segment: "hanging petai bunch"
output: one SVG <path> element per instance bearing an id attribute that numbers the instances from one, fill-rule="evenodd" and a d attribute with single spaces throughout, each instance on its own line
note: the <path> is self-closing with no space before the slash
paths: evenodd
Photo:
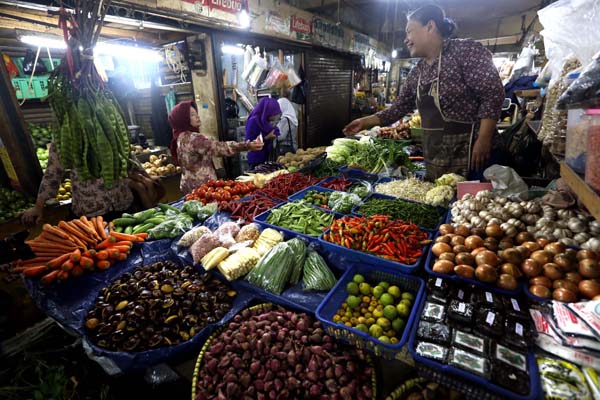
<path id="1" fill-rule="evenodd" d="M 106 187 L 111 188 L 115 180 L 126 177 L 128 173 L 129 141 L 129 132 L 121 109 L 115 97 L 106 87 L 94 64 L 93 51 L 99 36 L 110 1 L 96 0 L 76 0 L 74 13 L 67 12 L 63 7 L 60 12 L 59 26 L 63 31 L 65 41 L 68 48 L 59 68 L 54 71 L 49 81 L 49 102 L 58 120 L 60 128 L 54 139 L 58 152 L 60 161 L 64 168 L 71 168 L 77 171 L 82 180 L 102 178 Z"/>

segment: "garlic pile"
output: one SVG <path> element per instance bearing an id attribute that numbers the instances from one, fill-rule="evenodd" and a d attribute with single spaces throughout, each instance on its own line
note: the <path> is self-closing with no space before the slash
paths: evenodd
<path id="1" fill-rule="evenodd" d="M 498 224 L 508 237 L 516 236 L 519 232 L 526 231 L 533 234 L 535 238 L 544 238 L 551 241 L 558 241 L 566 245 L 576 246 L 591 250 L 600 251 L 600 224 L 589 215 L 581 211 L 558 209 L 548 205 L 543 205 L 539 199 L 528 201 L 514 202 L 504 197 L 496 196 L 489 191 L 481 191 L 474 196 L 468 193 L 460 200 L 454 203 L 451 210 L 453 225 L 465 225 L 470 228 L 476 227 L 483 228 L 491 224 Z"/>

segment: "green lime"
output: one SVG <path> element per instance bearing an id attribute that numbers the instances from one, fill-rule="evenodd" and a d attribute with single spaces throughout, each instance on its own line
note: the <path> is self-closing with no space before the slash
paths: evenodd
<path id="1" fill-rule="evenodd" d="M 394 303 L 394 299 L 391 294 L 386 293 L 382 295 L 379 300 L 381 304 L 385 306 L 390 305 Z"/>
<path id="2" fill-rule="evenodd" d="M 402 293 L 399 287 L 397 286 L 390 286 L 387 290 L 387 292 L 395 298 L 400 298 Z"/>
<path id="3" fill-rule="evenodd" d="M 399 304 L 403 304 L 407 306 L 410 309 L 412 307 L 412 303 L 411 301 L 407 299 L 402 299 L 404 300 L 401 300 Z"/>
<path id="4" fill-rule="evenodd" d="M 353 277 L 353 281 L 358 284 L 363 283 L 364 281 L 364 277 L 362 275 L 358 274 L 357 274 Z"/>
<path id="5" fill-rule="evenodd" d="M 353 295 L 349 295 L 346 300 L 346 302 L 348 305 L 348 307 L 352 309 L 357 308 L 360 304 L 360 298 L 357 297 Z"/>
<path id="6" fill-rule="evenodd" d="M 390 286 L 391 285 L 387 282 L 383 281 L 378 283 L 378 286 L 380 286 L 384 288 L 384 290 L 387 290 Z"/>
<path id="7" fill-rule="evenodd" d="M 410 312 L 410 307 L 409 307 L 405 304 L 399 303 L 396 307 L 398 314 L 400 317 L 405 318 L 409 316 Z"/>
<path id="8" fill-rule="evenodd" d="M 389 329 L 391 328 L 391 324 L 390 320 L 384 317 L 382 317 L 377 319 L 376 324 L 380 326 L 384 331 Z"/>
<path id="9" fill-rule="evenodd" d="M 401 297 L 403 301 L 404 300 L 410 300 L 412 303 L 414 300 L 414 295 L 412 293 L 408 292 L 404 292 Z"/>
<path id="10" fill-rule="evenodd" d="M 383 335 L 383 330 L 379 325 L 375 324 L 374 324 L 369 327 L 369 334 L 374 337 L 378 338 Z"/>
<path id="11" fill-rule="evenodd" d="M 366 324 L 359 324 L 354 328 L 365 333 L 369 333 L 369 329 Z"/>
<path id="12" fill-rule="evenodd" d="M 378 340 L 384 343 L 389 344 L 391 343 L 390 338 L 389 338 L 386 336 L 381 336 L 377 338 L 379 339 Z"/>
<path id="13" fill-rule="evenodd" d="M 370 295 L 372 291 L 372 290 L 371 286 L 367 283 L 365 282 L 363 282 L 359 284 L 359 290 L 361 294 L 366 295 Z"/>
<path id="14" fill-rule="evenodd" d="M 385 293 L 385 289 L 381 286 L 378 285 L 373 288 L 373 296 L 377 299 L 378 299 Z"/>
<path id="15" fill-rule="evenodd" d="M 398 313 L 395 306 L 391 305 L 388 305 L 384 307 L 383 313 L 384 317 L 390 320 L 394 320 L 397 317 Z"/>
<path id="16" fill-rule="evenodd" d="M 354 295 L 358 295 L 359 293 L 359 288 L 357 283 L 353 282 L 349 282 L 347 285 L 347 290 L 349 294 Z"/>
<path id="17" fill-rule="evenodd" d="M 395 332 L 400 333 L 403 331 L 406 324 L 404 320 L 400 318 L 399 318 L 392 320 L 392 327 Z"/>

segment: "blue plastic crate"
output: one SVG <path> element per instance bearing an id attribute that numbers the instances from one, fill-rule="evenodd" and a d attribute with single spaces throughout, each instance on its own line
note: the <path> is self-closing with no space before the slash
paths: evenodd
<path id="1" fill-rule="evenodd" d="M 407 274 L 413 274 L 418 268 L 420 264 L 426 257 L 430 244 L 423 247 L 423 255 L 413 264 L 408 265 L 393 261 L 364 252 L 352 249 L 324 240 L 323 236 L 330 232 L 327 229 L 318 239 L 319 243 L 331 251 L 340 253 L 342 255 L 351 259 L 373 266 L 378 269 L 383 271 L 396 272 L 398 271 Z M 428 237 L 431 238 L 431 233 L 428 233 Z"/>
<path id="2" fill-rule="evenodd" d="M 334 177 L 329 177 L 322 180 L 322 181 L 315 185 L 316 186 L 322 187 L 326 189 L 335 190 L 333 189 L 327 188 L 322 185 L 329 182 L 330 182 L 335 179 L 337 179 L 344 178 L 343 176 L 332 176 Z M 349 178 L 345 178 L 346 179 L 353 183 L 357 183 L 361 182 L 361 179 Z"/>
<path id="3" fill-rule="evenodd" d="M 318 240 L 318 236 L 312 236 L 291 230 L 275 225 L 265 222 L 273 210 L 281 207 L 289 203 L 281 203 L 275 207 L 255 217 L 253 221 L 263 227 L 268 227 L 282 232 L 285 234 L 286 240 L 298 236 L 304 238 L 309 241 L 313 242 Z M 321 211 L 329 214 L 333 214 L 335 218 L 341 218 L 343 215 L 326 210 L 321 209 Z"/>
<path id="4" fill-rule="evenodd" d="M 321 187 L 316 185 L 313 185 L 308 187 L 289 196 L 288 199 L 289 202 L 295 202 L 303 200 L 304 196 L 310 191 L 325 192 L 330 193 L 335 192 L 335 190 Z M 307 204 L 320 209 L 323 209 L 322 207 L 316 205 L 308 204 L 307 202 Z"/>
<path id="5" fill-rule="evenodd" d="M 420 356 L 416 352 L 417 330 L 420 322 L 418 319 L 412 323 L 409 341 L 408 349 L 414 360 L 419 374 L 441 384 L 460 391 L 464 394 L 466 399 L 483 400 L 509 399 L 522 400 L 532 400 L 541 398 L 541 386 L 535 353 L 531 350 L 527 353 L 528 371 L 530 379 L 530 393 L 527 395 L 521 395 L 512 392 L 492 383 L 492 382 L 455 367 L 437 362 Z M 418 306 L 416 314 L 421 316 L 425 302 L 425 298 Z"/>
<path id="6" fill-rule="evenodd" d="M 380 177 L 376 174 L 372 174 L 357 168 L 351 168 L 347 166 L 342 166 L 339 170 L 344 177 L 357 179 L 362 180 L 366 180 L 370 182 L 376 182 Z"/>
<path id="7" fill-rule="evenodd" d="M 429 228 L 418 226 L 423 230 L 430 232 L 434 234 L 438 231 L 439 227 L 446 221 L 448 213 L 449 212 L 447 208 L 433 206 L 423 203 L 416 202 L 411 200 L 398 198 L 391 196 L 378 193 L 372 193 L 364 199 L 364 203 L 373 198 L 378 199 L 384 199 L 410 203 L 427 206 L 428 207 L 437 208 L 440 213 L 442 213 L 439 222 L 435 228 Z M 352 211 L 352 214 L 362 216 L 358 211 L 361 205 L 357 205 Z M 408 222 L 413 222 L 411 221 L 405 221 Z"/>
<path id="8" fill-rule="evenodd" d="M 316 316 L 322 323 L 328 333 L 333 336 L 361 349 L 366 349 L 371 352 L 386 359 L 394 359 L 408 340 L 412 326 L 419 318 L 418 310 L 424 294 L 425 283 L 421 278 L 410 276 L 397 272 L 383 272 L 372 269 L 371 266 L 358 264 L 348 269 L 316 310 Z M 365 281 L 374 284 L 381 281 L 386 281 L 399 287 L 402 292 L 411 292 L 414 296 L 414 302 L 403 332 L 397 344 L 384 343 L 359 330 L 337 323 L 333 322 L 333 317 L 346 299 L 348 295 L 346 287 L 356 273 L 365 276 Z"/>

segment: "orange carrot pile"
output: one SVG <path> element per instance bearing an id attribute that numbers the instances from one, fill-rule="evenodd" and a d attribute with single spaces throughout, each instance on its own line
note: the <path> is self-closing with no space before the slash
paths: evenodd
<path id="1" fill-rule="evenodd" d="M 115 262 L 125 260 L 129 254 L 134 242 L 143 242 L 147 237 L 146 233 L 130 235 L 113 231 L 110 225 L 107 232 L 107 224 L 101 216 L 88 219 L 84 216 L 67 222 L 61 221 L 56 227 L 45 223 L 42 233 L 34 239 L 26 242 L 35 254 L 35 258 L 19 262 L 14 272 L 21 272 L 24 276 L 29 278 L 41 276 L 41 284 L 48 285 L 56 281 L 62 282 L 71 277 L 78 277 L 89 271 L 108 269 Z"/>

